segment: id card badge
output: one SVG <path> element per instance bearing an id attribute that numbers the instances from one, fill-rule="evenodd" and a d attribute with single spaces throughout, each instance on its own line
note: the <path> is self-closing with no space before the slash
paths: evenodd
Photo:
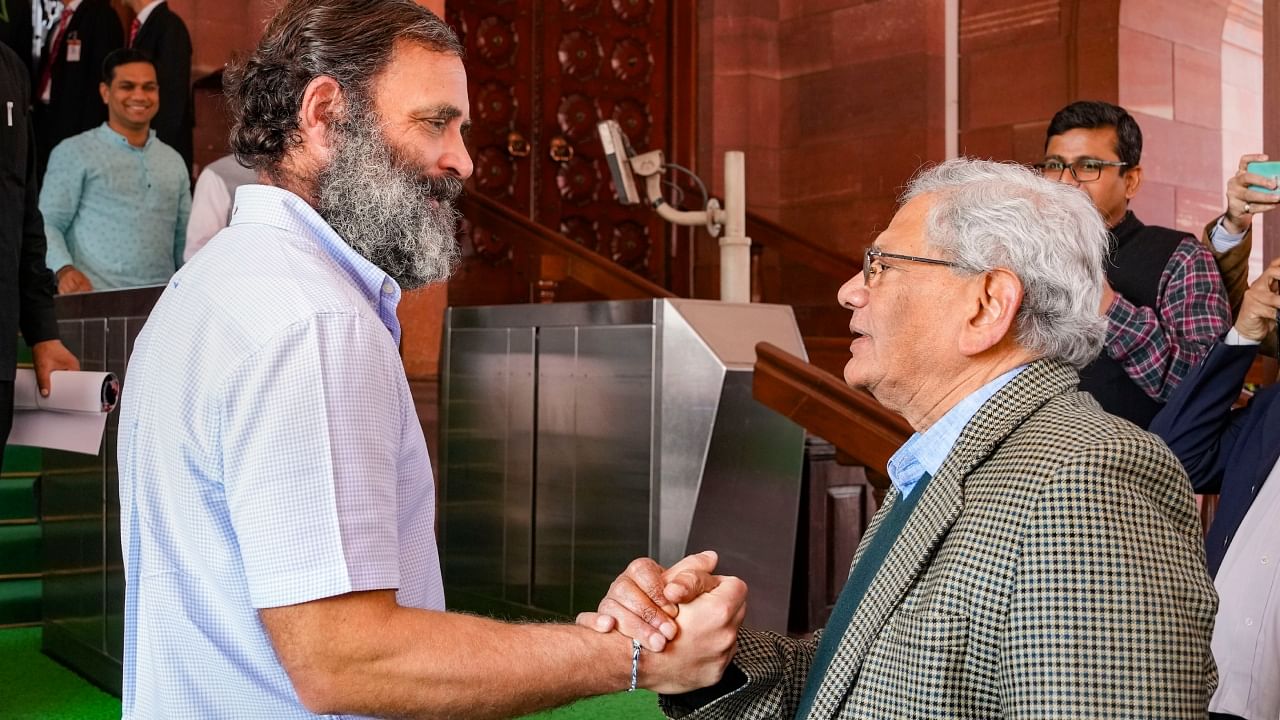
<path id="1" fill-rule="evenodd" d="M 80 40 L 76 39 L 67 39 L 66 61 L 72 63 L 77 63 L 81 61 L 81 49 L 82 45 Z"/>

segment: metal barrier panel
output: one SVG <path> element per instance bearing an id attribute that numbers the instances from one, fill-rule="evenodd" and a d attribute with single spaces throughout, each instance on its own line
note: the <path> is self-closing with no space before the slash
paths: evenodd
<path id="1" fill-rule="evenodd" d="M 804 353 L 789 307 L 680 300 L 631 301 L 450 309 L 442 349 L 441 429 L 442 551 L 447 594 L 453 607 L 512 615 L 568 615 L 594 607 L 618 573 L 635 557 L 649 555 L 669 564 L 690 550 L 721 550 L 723 571 L 744 576 L 752 586 L 751 620 L 756 627 L 786 629 L 803 453 L 803 430 L 754 401 L 750 391 L 755 342 L 768 340 Z"/>
<path id="2" fill-rule="evenodd" d="M 119 488 L 116 460 L 117 412 L 108 417 L 101 453 L 96 456 L 50 450 L 44 452 L 40 509 L 43 528 L 43 650 L 99 685 L 119 695 L 123 649 L 124 572 L 120 538 Z M 134 342 L 164 286 L 60 296 L 56 302 L 61 340 L 79 359 L 83 370 L 112 372 L 126 382 L 126 365 Z"/>

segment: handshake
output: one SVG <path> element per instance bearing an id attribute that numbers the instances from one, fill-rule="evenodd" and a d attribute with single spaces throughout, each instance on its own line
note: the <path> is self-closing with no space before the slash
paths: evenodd
<path id="1" fill-rule="evenodd" d="M 578 614 L 577 624 L 604 634 L 617 632 L 640 643 L 649 653 L 641 655 L 637 685 L 665 694 L 677 694 L 711 686 L 719 681 L 734 655 L 738 631 L 746 611 L 747 586 L 739 578 L 712 574 L 719 558 L 714 551 L 705 551 L 687 557 L 665 570 L 650 558 L 637 559 L 615 580 L 595 611 Z"/>

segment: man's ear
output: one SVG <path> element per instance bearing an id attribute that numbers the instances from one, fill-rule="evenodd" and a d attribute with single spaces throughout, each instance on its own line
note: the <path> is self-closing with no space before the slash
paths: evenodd
<path id="1" fill-rule="evenodd" d="M 104 105 L 108 104 L 109 90 L 109 86 L 104 82 L 100 82 L 99 87 L 100 96 Z"/>
<path id="2" fill-rule="evenodd" d="M 1136 195 L 1141 185 L 1143 177 L 1143 171 L 1141 166 L 1134 166 L 1127 171 L 1124 175 L 1125 185 L 1125 195 L 1126 199 L 1132 200 Z"/>
<path id="3" fill-rule="evenodd" d="M 961 334 L 960 349 L 963 354 L 972 356 L 980 354 L 1004 341 L 1014 330 L 1017 315 L 1023 296 L 1023 289 L 1020 281 L 1015 274 L 1004 268 L 996 268 L 975 278 L 975 286 L 972 291 L 976 293 L 976 302 L 970 305 L 971 309 Z"/>
<path id="4" fill-rule="evenodd" d="M 322 155 L 327 159 L 330 139 L 329 129 L 334 121 L 342 118 L 345 112 L 343 90 L 334 78 L 326 76 L 318 76 L 310 81 L 304 92 L 299 109 L 299 132 L 303 140 L 303 145 Z"/>

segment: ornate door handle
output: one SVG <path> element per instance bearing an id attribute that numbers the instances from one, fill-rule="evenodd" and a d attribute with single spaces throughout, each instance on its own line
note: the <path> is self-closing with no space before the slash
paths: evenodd
<path id="1" fill-rule="evenodd" d="M 531 153 L 531 148 L 527 139 L 520 133 L 516 131 L 510 131 L 507 137 L 507 149 L 508 153 L 511 157 L 520 158 L 526 157 Z"/>
<path id="2" fill-rule="evenodd" d="M 557 162 L 564 163 L 570 161 L 574 156 L 575 152 L 573 147 L 565 137 L 561 136 L 557 136 L 551 140 L 549 150 L 549 155 L 552 160 Z"/>

